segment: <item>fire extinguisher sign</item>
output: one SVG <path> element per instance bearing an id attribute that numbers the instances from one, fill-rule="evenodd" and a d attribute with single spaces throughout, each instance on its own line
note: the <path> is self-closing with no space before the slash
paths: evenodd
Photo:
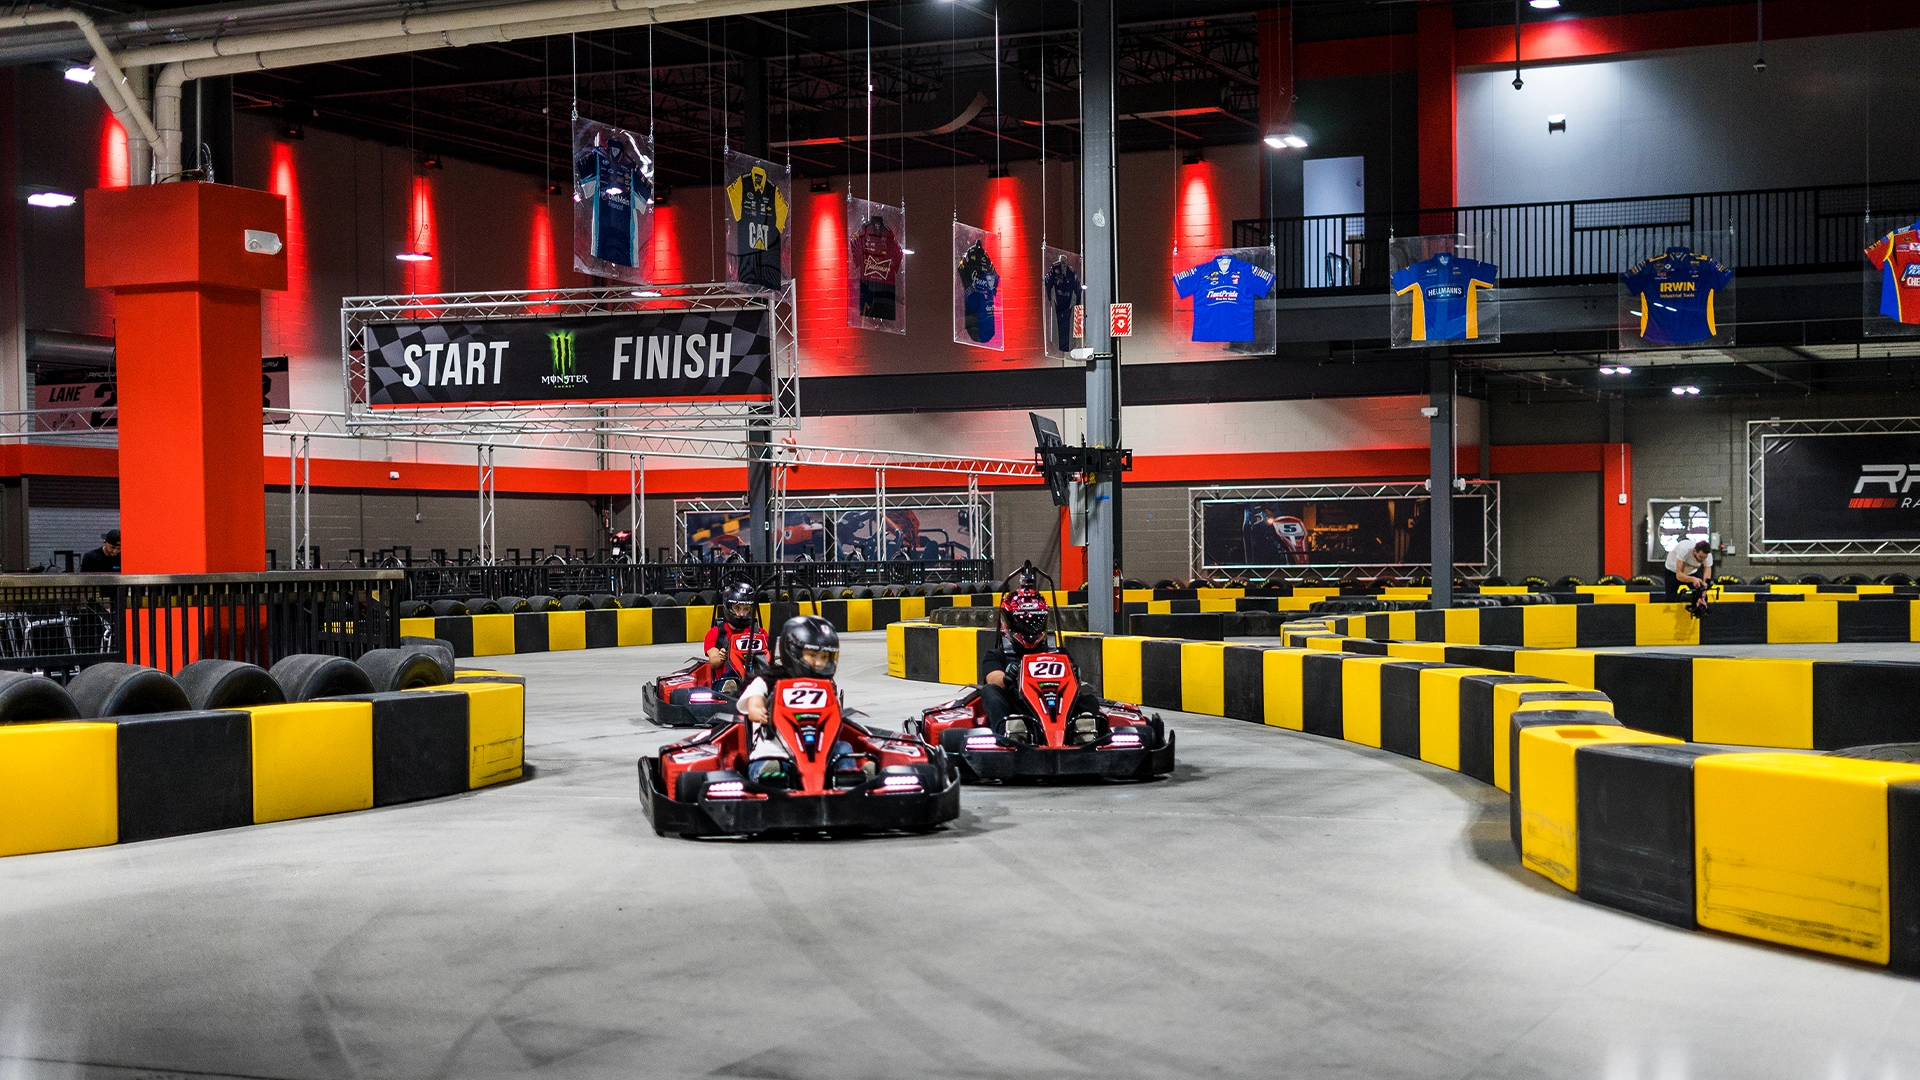
<path id="1" fill-rule="evenodd" d="M 1117 303 L 1110 305 L 1110 337 L 1130 337 L 1132 333 L 1132 303 Z"/>

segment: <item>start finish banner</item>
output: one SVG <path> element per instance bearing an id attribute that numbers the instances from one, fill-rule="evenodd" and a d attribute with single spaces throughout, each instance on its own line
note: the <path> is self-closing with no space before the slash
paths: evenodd
<path id="1" fill-rule="evenodd" d="M 764 306 L 720 310 L 642 312 L 565 318 L 381 323 L 368 325 L 367 380 L 369 404 L 376 409 L 507 404 L 553 405 L 635 401 L 750 400 L 771 398 L 771 311 Z"/>
<path id="2" fill-rule="evenodd" d="M 1822 434 L 1762 435 L 1763 540 L 1768 543 L 1838 541 L 1920 541 L 1920 433 Z"/>

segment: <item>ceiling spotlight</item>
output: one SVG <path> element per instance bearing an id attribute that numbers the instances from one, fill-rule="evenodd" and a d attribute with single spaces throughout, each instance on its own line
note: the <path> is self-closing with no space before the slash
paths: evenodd
<path id="1" fill-rule="evenodd" d="M 1691 385 L 1681 385 L 1672 387 L 1671 391 L 1675 396 L 1698 395 L 1700 392 L 1699 386 Z"/>
<path id="2" fill-rule="evenodd" d="M 1699 387 L 1690 385 L 1685 388 L 1687 394 L 1692 395 L 1697 395 L 1701 392 Z"/>
<path id="3" fill-rule="evenodd" d="M 1614 369 L 1614 373 L 1620 375 L 1627 375 L 1632 373 L 1632 368 L 1625 366 L 1616 366 Z"/>
<path id="4" fill-rule="evenodd" d="M 1531 7 L 1537 10 L 1554 10 L 1561 8 L 1561 0 L 1529 0 Z"/>
<path id="5" fill-rule="evenodd" d="M 1616 369 L 1610 366 L 1603 366 L 1598 369 L 1599 374 L 1604 375 L 1610 375 L 1614 374 Z"/>
<path id="6" fill-rule="evenodd" d="M 1550 114 L 1547 118 L 1548 129 L 1550 133 L 1564 133 L 1567 129 L 1567 123 L 1565 114 Z"/>
<path id="7" fill-rule="evenodd" d="M 1285 128 L 1264 137 L 1263 142 L 1270 148 L 1275 150 L 1298 149 L 1304 149 L 1308 146 L 1308 142 L 1296 128 Z"/>
<path id="8" fill-rule="evenodd" d="M 90 84 L 95 76 L 94 68 L 90 66 L 76 66 L 67 67 L 63 73 L 63 78 L 71 82 L 83 84 Z"/>
<path id="9" fill-rule="evenodd" d="M 441 158 L 437 153 L 429 153 L 422 158 L 422 167 L 425 169 L 441 169 L 443 165 Z"/>
<path id="10" fill-rule="evenodd" d="M 29 194 L 26 201 L 30 204 L 37 207 L 50 208 L 62 208 L 72 206 L 76 201 L 76 197 L 65 193 L 50 191 Z"/>
<path id="11" fill-rule="evenodd" d="M 644 298 L 656 298 L 663 295 L 659 290 L 651 289 L 632 290 L 631 295 L 635 297 Z"/>
<path id="12" fill-rule="evenodd" d="M 433 261 L 433 256 L 430 252 L 422 251 L 406 251 L 395 256 L 397 260 L 411 263 L 428 262 Z"/>
<path id="13" fill-rule="evenodd" d="M 831 190 L 831 186 L 828 180 L 824 179 L 816 179 L 810 182 L 810 191 L 813 193 L 826 193 Z"/>

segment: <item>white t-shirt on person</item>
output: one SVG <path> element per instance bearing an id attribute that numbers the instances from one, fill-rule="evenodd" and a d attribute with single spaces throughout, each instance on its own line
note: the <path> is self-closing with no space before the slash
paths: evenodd
<path id="1" fill-rule="evenodd" d="M 1695 540 L 1683 539 L 1671 547 L 1665 561 L 1665 568 L 1677 575 L 1684 573 L 1696 577 L 1702 576 L 1704 569 L 1711 564 L 1712 556 L 1710 551 L 1704 554 L 1697 554 L 1694 550 Z"/>

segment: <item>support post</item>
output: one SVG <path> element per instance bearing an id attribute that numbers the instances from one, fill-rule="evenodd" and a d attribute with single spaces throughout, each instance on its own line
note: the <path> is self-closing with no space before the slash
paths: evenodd
<path id="1" fill-rule="evenodd" d="M 885 468 L 876 469 L 876 503 L 875 534 L 877 561 L 883 563 L 887 560 L 886 481 Z"/>
<path id="2" fill-rule="evenodd" d="M 1119 447 L 1119 362 L 1109 331 L 1108 308 L 1115 300 L 1115 222 L 1114 87 L 1117 29 L 1113 0 L 1081 0 L 1082 67 L 1081 78 L 1082 162 L 1081 171 L 1085 280 L 1086 343 L 1095 353 L 1086 377 L 1086 443 L 1091 446 Z M 1118 472 L 1101 476 L 1096 484 L 1088 524 L 1088 614 L 1090 631 L 1114 634 L 1119 551 Z"/>
<path id="3" fill-rule="evenodd" d="M 497 560 L 496 551 L 494 447 L 490 444 L 483 444 L 478 447 L 478 494 L 479 504 L 478 519 L 477 560 L 480 565 L 494 565 Z"/>
<path id="4" fill-rule="evenodd" d="M 1454 432 L 1454 379 L 1449 352 L 1442 347 L 1429 354 L 1430 406 L 1428 412 L 1430 423 L 1430 444 L 1429 513 L 1431 546 L 1432 606 L 1437 609 L 1450 606 L 1454 568 L 1452 499 L 1455 471 Z"/>

